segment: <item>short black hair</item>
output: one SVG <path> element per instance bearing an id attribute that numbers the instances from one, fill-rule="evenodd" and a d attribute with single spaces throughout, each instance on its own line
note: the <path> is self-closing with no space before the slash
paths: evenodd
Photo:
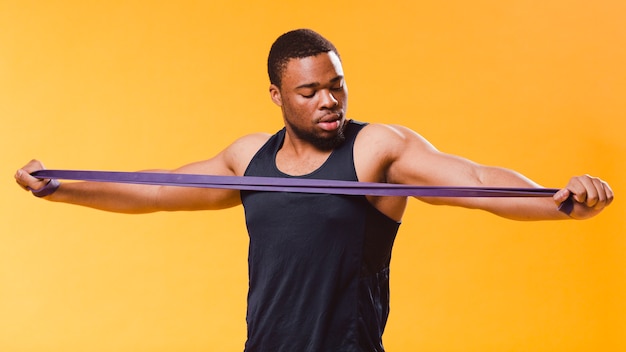
<path id="1" fill-rule="evenodd" d="M 310 29 L 297 29 L 285 33 L 276 39 L 270 50 L 268 58 L 268 72 L 270 83 L 280 87 L 282 74 L 289 60 L 295 58 L 303 58 L 317 55 L 322 53 L 333 52 L 339 57 L 339 53 L 332 43 L 318 33 Z"/>

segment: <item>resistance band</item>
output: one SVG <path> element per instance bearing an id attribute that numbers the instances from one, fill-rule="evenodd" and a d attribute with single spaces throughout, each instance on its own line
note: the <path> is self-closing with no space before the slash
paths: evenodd
<path id="1" fill-rule="evenodd" d="M 435 197 L 551 197 L 559 190 L 552 188 L 517 188 L 495 187 L 460 187 L 416 186 L 410 185 L 332 180 L 243 176 L 229 176 L 144 172 L 91 171 L 75 170 L 40 170 L 32 173 L 33 177 L 41 178 L 103 182 L 206 188 L 308 193 L 322 193 L 348 195 L 394 196 Z M 559 210 L 567 214 L 571 213 L 574 205 L 571 197 L 559 206 Z"/>

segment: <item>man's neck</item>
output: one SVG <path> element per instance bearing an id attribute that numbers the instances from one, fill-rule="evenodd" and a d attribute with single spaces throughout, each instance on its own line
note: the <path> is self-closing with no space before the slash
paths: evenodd
<path id="1" fill-rule="evenodd" d="M 282 146 L 278 152 L 276 158 L 276 167 L 282 172 L 289 175 L 297 176 L 309 174 L 321 167 L 331 154 L 333 150 L 322 150 L 313 145 L 309 142 L 292 137 L 287 130 L 285 134 L 285 138 Z"/>

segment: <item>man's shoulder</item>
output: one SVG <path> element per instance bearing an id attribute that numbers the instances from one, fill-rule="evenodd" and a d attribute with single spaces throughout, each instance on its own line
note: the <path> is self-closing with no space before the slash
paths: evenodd
<path id="1" fill-rule="evenodd" d="M 239 138 L 226 148 L 226 151 L 230 153 L 235 153 L 239 155 L 243 154 L 247 155 L 250 154 L 250 158 L 270 139 L 272 135 L 268 133 L 253 133 L 251 134 L 245 135 Z"/>
<path id="2" fill-rule="evenodd" d="M 359 136 L 360 137 L 368 141 L 377 140 L 384 144 L 393 144 L 404 141 L 408 138 L 419 135 L 416 132 L 405 126 L 395 124 L 377 123 L 368 123 L 363 128 Z"/>
<path id="3" fill-rule="evenodd" d="M 355 142 L 355 151 L 366 151 L 367 155 L 376 154 L 381 157 L 394 159 L 408 152 L 417 153 L 421 151 L 425 151 L 432 147 L 428 141 L 416 132 L 405 126 L 395 124 L 375 123 L 368 123 L 360 132 Z"/>
<path id="4" fill-rule="evenodd" d="M 264 144 L 265 144 L 272 135 L 268 133 L 258 132 L 259 133 L 254 133 L 242 136 L 235 141 L 232 145 L 241 148 L 245 148 L 258 149 Z"/>
<path id="5" fill-rule="evenodd" d="M 234 169 L 236 174 L 243 175 L 244 170 L 257 152 L 269 139 L 272 135 L 268 133 L 253 133 L 241 137 L 236 140 L 223 151 L 224 156 L 229 164 Z"/>

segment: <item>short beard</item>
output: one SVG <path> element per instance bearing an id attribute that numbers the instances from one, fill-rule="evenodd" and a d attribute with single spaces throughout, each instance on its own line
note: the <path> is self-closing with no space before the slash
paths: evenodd
<path id="1" fill-rule="evenodd" d="M 318 149 L 324 151 L 329 151 L 334 149 L 341 145 L 345 140 L 345 136 L 344 131 L 348 123 L 344 122 L 335 135 L 328 138 L 324 138 L 307 131 L 302 130 L 295 126 L 290 124 L 290 127 L 296 137 L 300 139 L 310 143 Z"/>

